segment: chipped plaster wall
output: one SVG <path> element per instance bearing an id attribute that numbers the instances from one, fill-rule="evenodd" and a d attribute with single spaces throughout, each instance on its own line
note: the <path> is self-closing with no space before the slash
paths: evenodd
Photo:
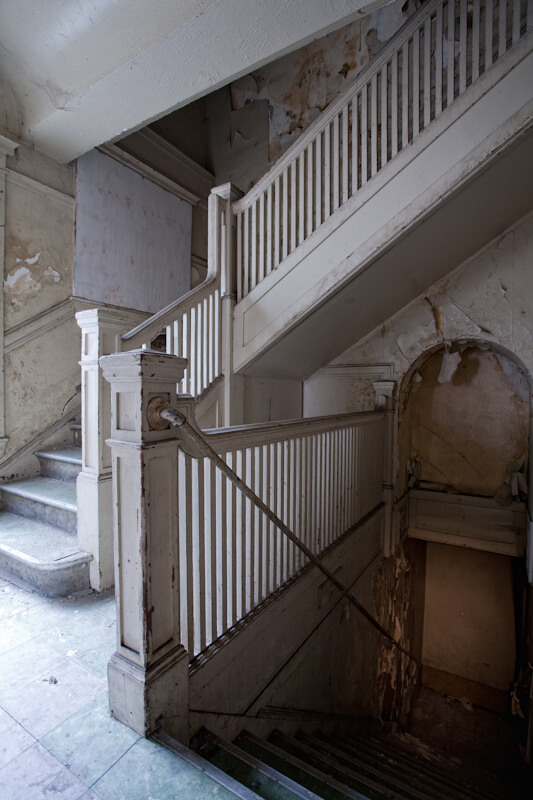
<path id="1" fill-rule="evenodd" d="M 418 359 L 432 350 L 454 342 L 485 343 L 514 355 L 521 363 L 530 380 L 533 376 L 533 282 L 531 278 L 533 263 L 533 214 L 523 219 L 446 277 L 347 351 L 332 363 L 336 365 L 390 365 L 396 385 L 396 399 L 398 400 L 401 382 Z M 400 480 L 397 487 L 397 494 L 403 493 L 405 476 L 404 465 L 398 465 Z M 366 390 L 359 401 L 362 407 L 367 401 Z M 503 375 L 503 379 L 514 394 L 508 376 Z M 525 411 L 523 407 L 519 414 L 523 418 Z"/>
<path id="2" fill-rule="evenodd" d="M 209 167 L 215 174 L 219 183 L 230 180 L 242 190 L 247 191 L 337 96 L 353 81 L 359 72 L 421 4 L 416 0 L 397 1 L 249 74 L 207 97 Z"/>
<path id="3" fill-rule="evenodd" d="M 5 453 L 6 459 L 59 419 L 63 406 L 74 395 L 79 382 L 80 333 L 74 318 L 74 307 L 69 314 L 60 313 L 56 324 L 56 306 L 63 310 L 71 297 L 74 265 L 74 229 L 75 225 L 74 170 L 72 166 L 62 166 L 22 145 L 7 162 L 6 199 L 6 234 L 4 272 L 4 302 L 6 335 L 4 355 L 6 434 L 9 439 Z"/>

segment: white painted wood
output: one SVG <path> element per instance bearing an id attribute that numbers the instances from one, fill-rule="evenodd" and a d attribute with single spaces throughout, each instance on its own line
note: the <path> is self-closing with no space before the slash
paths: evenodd
<path id="1" fill-rule="evenodd" d="M 380 112 L 381 134 L 381 161 L 380 166 L 381 168 L 388 162 L 388 132 L 389 118 L 388 109 L 389 105 L 388 94 L 388 82 L 387 78 L 388 74 L 388 65 L 386 64 L 383 68 L 380 75 L 380 79 L 381 107 Z"/>
<path id="2" fill-rule="evenodd" d="M 455 4 L 456 0 L 448 0 L 447 33 L 447 49 L 448 53 L 447 64 L 447 104 L 448 108 L 453 103 L 455 95 Z"/>
<path id="3" fill-rule="evenodd" d="M 475 82 L 479 78 L 480 70 L 480 0 L 473 0 L 472 7 L 472 82 Z"/>
<path id="4" fill-rule="evenodd" d="M 432 75 L 431 62 L 431 18 L 428 18 L 425 23 L 423 37 L 424 43 L 423 66 L 423 125 L 425 129 L 431 121 L 431 79 Z"/>
<path id="5" fill-rule="evenodd" d="M 361 91 L 361 141 L 360 145 L 361 155 L 361 186 L 365 185 L 368 179 L 368 86 L 364 85 Z"/>
<path id="6" fill-rule="evenodd" d="M 349 127 L 348 119 L 349 111 L 348 103 L 342 110 L 342 178 L 341 182 L 342 192 L 342 197 L 341 201 L 343 204 L 348 200 L 349 192 L 348 171 L 349 173 L 349 135 L 348 131 Z"/>
<path id="7" fill-rule="evenodd" d="M 289 224 L 289 202 L 288 179 L 288 168 L 287 166 L 281 177 L 283 187 L 282 202 L 283 213 L 282 216 L 282 228 L 281 232 L 282 250 L 282 260 L 287 257 L 289 250 L 290 233 Z"/>
<path id="8" fill-rule="evenodd" d="M 315 229 L 319 227 L 322 223 L 322 185 L 323 179 L 322 174 L 323 166 L 322 143 L 322 134 L 319 134 L 315 141 L 315 163 L 314 167 L 315 177 Z"/>
<path id="9" fill-rule="evenodd" d="M 461 94 L 465 91 L 467 83 L 467 19 L 467 0 L 460 0 L 459 39 L 460 48 L 459 61 L 459 93 Z"/>
<path id="10" fill-rule="evenodd" d="M 391 158 L 395 157 L 398 151 L 398 124 L 399 120 L 398 113 L 398 56 L 396 52 L 392 57 L 391 68 Z"/>
<path id="11" fill-rule="evenodd" d="M 493 64 L 493 46 L 494 34 L 493 23 L 494 25 L 493 16 L 494 13 L 493 8 L 493 0 L 485 0 L 485 64 L 484 62 L 485 71 Z"/>
<path id="12" fill-rule="evenodd" d="M 402 45 L 401 56 L 401 111 L 402 109 L 401 126 L 402 131 L 401 140 L 401 146 L 403 150 L 409 143 L 409 42 L 407 41 Z"/>
<path id="13" fill-rule="evenodd" d="M 339 208 L 340 202 L 340 189 L 339 184 L 340 162 L 339 123 L 339 117 L 337 114 L 333 120 L 333 190 L 333 211 L 335 211 Z"/>
<path id="14" fill-rule="evenodd" d="M 442 111 L 443 103 L 442 88 L 443 90 L 443 5 L 438 5 L 436 12 L 436 30 L 435 53 L 435 117 L 438 117 Z"/>
<path id="15" fill-rule="evenodd" d="M 498 37 L 498 57 L 501 58 L 504 54 L 506 50 L 507 13 L 507 0 L 499 0 L 499 14 Z"/>
<path id="16" fill-rule="evenodd" d="M 420 31 L 418 30 L 414 33 L 412 45 L 412 137 L 415 138 L 418 134 L 420 130 Z"/>
<path id="17" fill-rule="evenodd" d="M 377 171 L 378 136 L 378 93 L 377 89 L 378 85 L 378 75 L 374 74 L 371 81 L 370 98 L 370 128 L 371 150 L 371 178 L 375 175 Z"/>

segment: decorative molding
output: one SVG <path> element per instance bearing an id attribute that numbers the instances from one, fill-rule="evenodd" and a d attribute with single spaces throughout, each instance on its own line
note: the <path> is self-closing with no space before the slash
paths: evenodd
<path id="1" fill-rule="evenodd" d="M 17 141 L 0 134 L 0 155 L 7 156 L 13 156 L 16 150 L 21 144 Z"/>
<path id="2" fill-rule="evenodd" d="M 6 177 L 8 182 L 21 188 L 35 193 L 64 206 L 74 211 L 76 202 L 74 197 L 58 190 L 50 187 L 34 179 L 8 168 Z"/>
<path id="3" fill-rule="evenodd" d="M 173 161 L 177 164 L 195 173 L 198 178 L 210 185 L 209 189 L 214 186 L 215 180 L 214 174 L 197 163 L 161 136 L 148 127 L 134 134 L 132 134 L 156 147 L 164 153 L 166 158 Z"/>
<path id="4" fill-rule="evenodd" d="M 7 354 L 35 338 L 43 335 L 50 330 L 74 317 L 75 310 L 72 298 L 68 299 L 44 311 L 28 320 L 21 323 L 6 331 L 4 341 L 4 352 Z"/>
<path id="5" fill-rule="evenodd" d="M 201 282 L 205 281 L 207 277 L 208 271 L 208 264 L 207 259 L 191 254 L 191 270 L 195 269 L 198 273 Z"/>
<path id="6" fill-rule="evenodd" d="M 308 378 L 307 382 L 318 379 L 340 378 L 349 380 L 352 379 L 366 379 L 374 381 L 392 380 L 394 368 L 392 364 L 341 364 L 337 365 L 333 364 L 322 368 Z"/>

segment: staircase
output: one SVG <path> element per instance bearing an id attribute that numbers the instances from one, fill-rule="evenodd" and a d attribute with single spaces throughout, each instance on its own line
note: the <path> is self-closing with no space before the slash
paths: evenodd
<path id="1" fill-rule="evenodd" d="M 214 795 L 246 799 L 291 800 L 295 798 L 331 800 L 519 800 L 528 796 L 526 784 L 520 785 L 516 775 L 497 774 L 489 769 L 463 765 L 460 759 L 447 756 L 412 736 L 392 731 L 370 732 L 354 735 L 317 733 L 310 735 L 301 731 L 292 737 L 276 730 L 266 741 L 244 730 L 232 745 L 204 729 L 194 739 L 192 752 L 165 734 L 156 734 L 156 740 L 202 772 L 203 794 L 189 795 L 186 790 L 179 794 L 183 800 Z"/>
<path id="2" fill-rule="evenodd" d="M 89 588 L 89 563 L 92 556 L 79 549 L 77 538 L 76 478 L 81 468 L 81 447 L 74 445 L 38 451 L 34 454 L 39 461 L 39 475 L 3 484 L 0 488 L 1 505 L 0 518 L 0 574 L 39 592 L 51 596 L 65 596 Z"/>

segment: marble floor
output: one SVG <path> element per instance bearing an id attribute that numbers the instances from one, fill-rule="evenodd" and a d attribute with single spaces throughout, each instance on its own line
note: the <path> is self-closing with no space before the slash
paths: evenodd
<path id="1" fill-rule="evenodd" d="M 53 798 L 64 800 L 165 800 L 184 797 L 183 786 L 196 778 L 191 768 L 154 742 L 143 739 L 110 716 L 108 709 L 106 667 L 115 645 L 115 604 L 112 592 L 60 599 L 41 597 L 0 578 L 0 798 L 7 800 L 41 800 Z"/>

